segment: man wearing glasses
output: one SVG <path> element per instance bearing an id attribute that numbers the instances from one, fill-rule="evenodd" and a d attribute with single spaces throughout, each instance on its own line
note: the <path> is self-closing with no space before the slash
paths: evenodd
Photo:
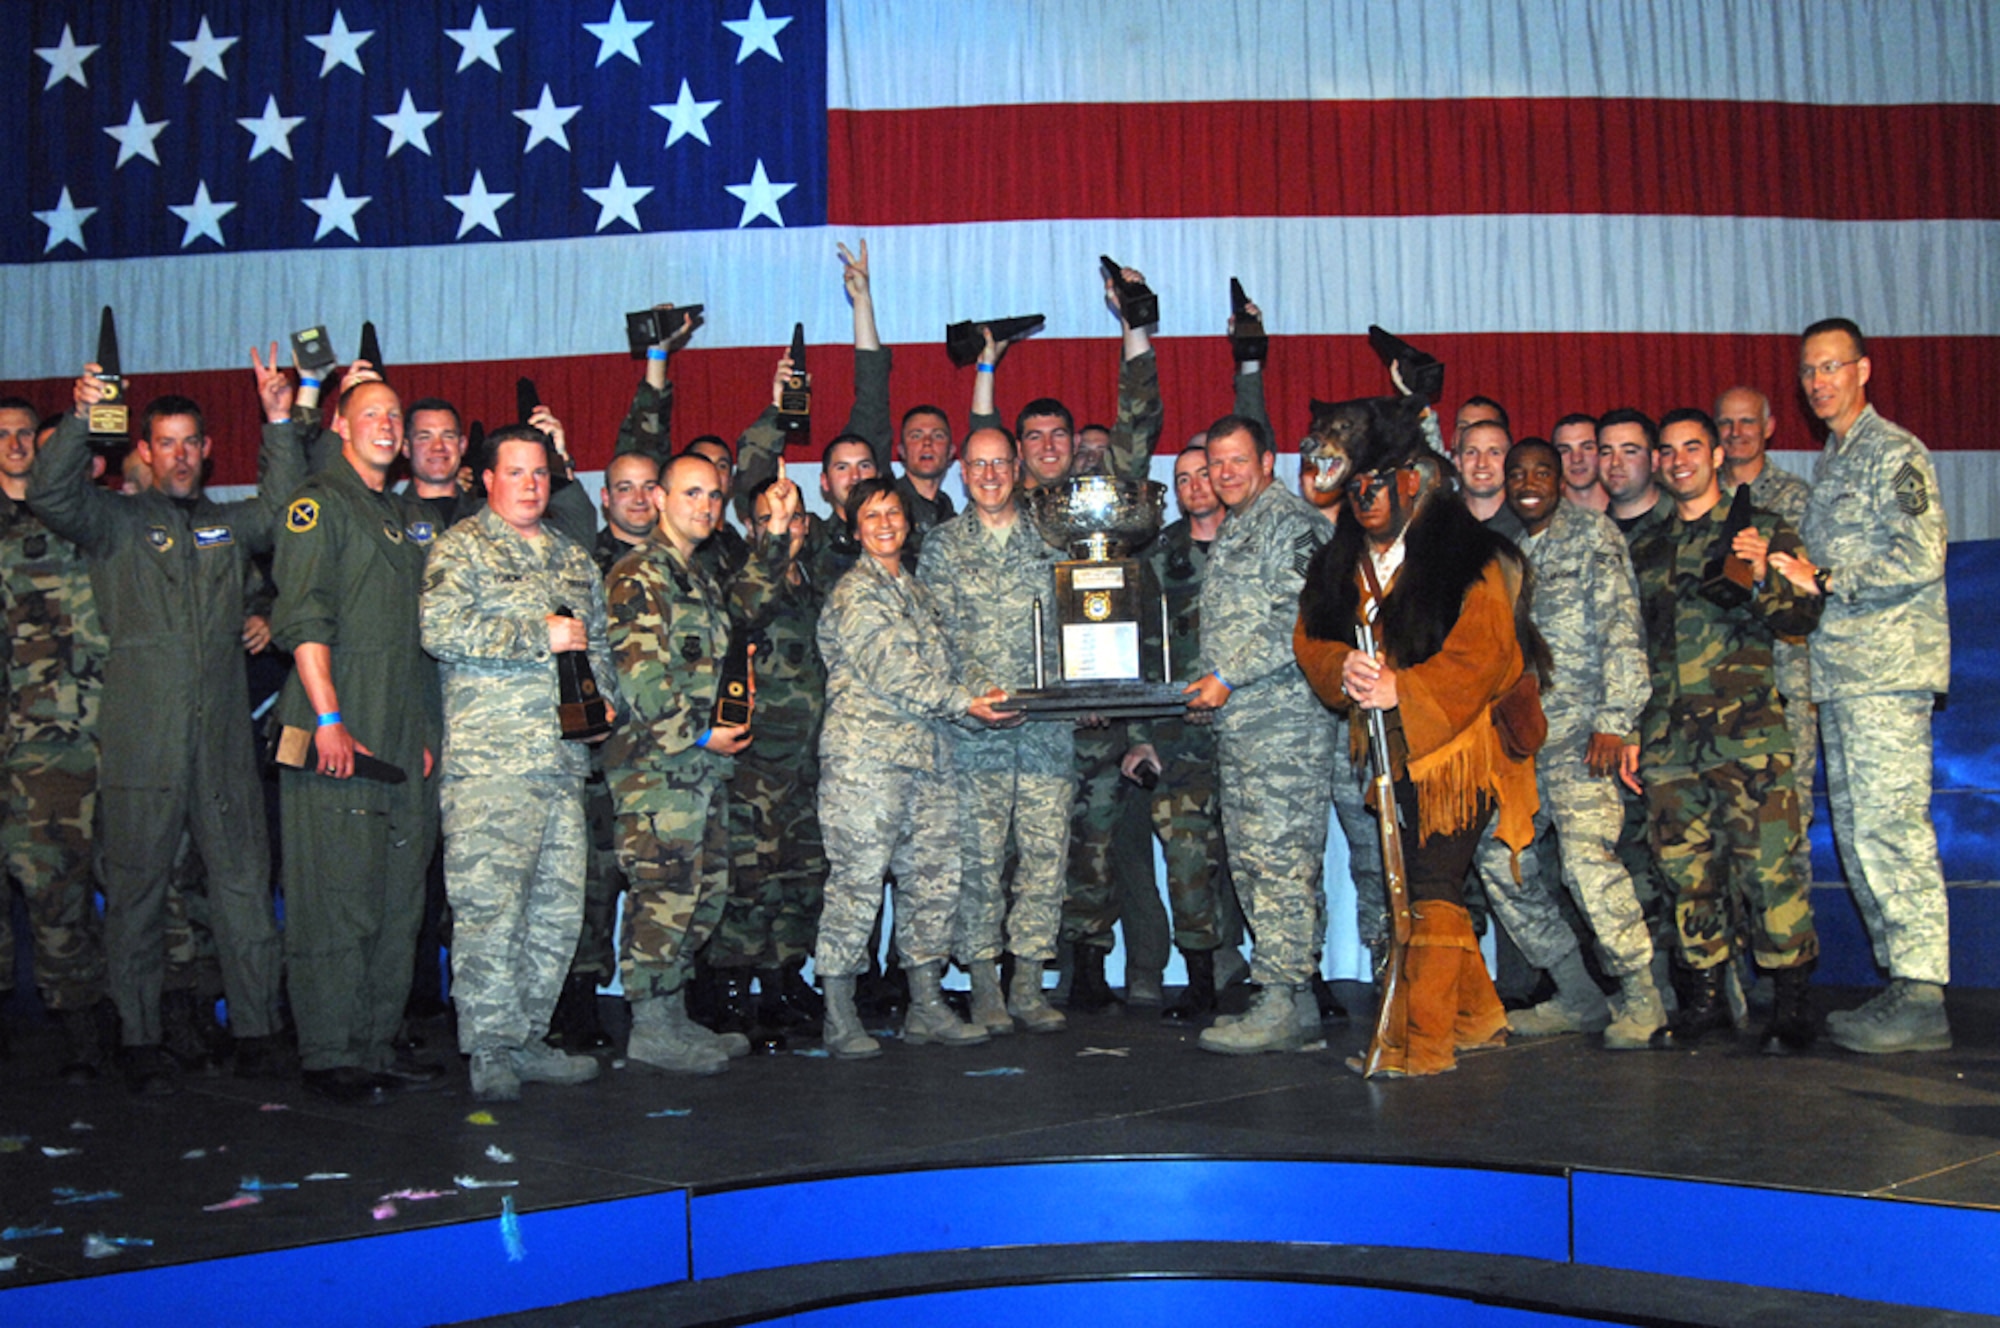
<path id="1" fill-rule="evenodd" d="M 1810 640 L 1811 695 L 1817 704 L 1835 838 L 1878 962 L 1891 974 L 1889 986 L 1857 1010 L 1833 1013 L 1826 1022 L 1831 1041 L 1852 1051 L 1874 1053 L 1948 1049 L 1952 1042 L 1942 994 L 1949 977 L 1949 936 L 1946 898 L 1930 808 L 1933 698 L 1949 686 L 1949 640 L 1944 579 L 1947 527 L 1928 450 L 1913 434 L 1879 416 L 1865 398 L 1872 367 L 1860 328 L 1845 318 L 1818 321 L 1804 331 L 1800 363 L 1801 390 L 1830 433 L 1814 472 L 1802 533 L 1811 558 L 1772 554 L 1771 565 L 1801 589 L 1826 601 L 1819 627 Z"/>

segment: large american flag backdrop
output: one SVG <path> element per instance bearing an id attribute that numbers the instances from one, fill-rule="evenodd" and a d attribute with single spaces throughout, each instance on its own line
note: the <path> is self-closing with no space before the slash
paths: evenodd
<path id="1" fill-rule="evenodd" d="M 1778 403 L 1778 448 L 1795 467 L 1819 439 L 1793 385 L 1797 329 L 1828 313 L 1854 316 L 1874 337 L 1874 399 L 1936 450 L 1956 536 L 1994 535 L 2000 504 L 2000 20 L 1987 0 L 1236 0 L 950 0 L 309 0 L 279 5 L 228 0 L 10 3 L 0 53 L 9 186 L 0 197 L 0 385 L 53 410 L 94 345 L 98 306 L 114 305 L 135 396 L 183 390 L 209 408 L 219 483 L 251 480 L 257 421 L 247 348 L 323 322 L 343 356 L 373 318 L 400 389 L 456 399 L 471 419 L 508 420 L 522 373 L 567 420 L 583 467 L 602 465 L 637 374 L 623 347 L 622 312 L 657 301 L 705 302 L 709 322 L 675 362 L 680 432 L 733 432 L 756 413 L 793 322 L 806 325 L 823 440 L 847 410 L 849 319 L 834 242 L 869 239 L 884 340 L 898 347 L 896 406 L 935 400 L 961 417 L 971 386 L 940 346 L 946 321 L 1040 311 L 1049 324 L 1002 368 L 1002 410 L 1051 393 L 1091 419 L 1113 412 L 1117 331 L 1094 274 L 1100 252 L 1141 268 L 1163 299 L 1159 346 L 1171 444 L 1228 407 L 1227 279 L 1241 277 L 1274 335 L 1267 383 L 1281 438 L 1303 432 L 1307 400 L 1381 391 L 1383 377 L 1361 334 L 1376 321 L 1432 347 L 1448 362 L 1447 409 L 1474 390 L 1502 399 L 1526 433 L 1570 410 L 1703 404 L 1737 380 L 1764 387 Z"/>

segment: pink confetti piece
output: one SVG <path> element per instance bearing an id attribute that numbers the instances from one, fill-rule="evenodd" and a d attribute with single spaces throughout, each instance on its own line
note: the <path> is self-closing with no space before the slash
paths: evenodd
<path id="1" fill-rule="evenodd" d="M 398 1210 L 395 1203 L 384 1201 L 374 1205 L 371 1211 L 373 1219 L 377 1221 L 383 1221 L 397 1216 Z"/>
<path id="2" fill-rule="evenodd" d="M 287 1111 L 291 1109 L 289 1105 L 284 1103 L 268 1102 L 260 1105 L 258 1109 L 261 1112 L 278 1112 Z"/>
<path id="3" fill-rule="evenodd" d="M 231 1198 L 216 1204 L 204 1206 L 203 1212 L 221 1212 L 244 1208 L 261 1204 L 262 1200 L 260 1194 L 248 1192 L 240 1192 Z"/>
<path id="4" fill-rule="evenodd" d="M 383 1201 L 403 1200 L 410 1201 L 427 1201 L 456 1195 L 458 1190 L 423 1190 L 407 1188 L 388 1193 L 379 1197 Z"/>

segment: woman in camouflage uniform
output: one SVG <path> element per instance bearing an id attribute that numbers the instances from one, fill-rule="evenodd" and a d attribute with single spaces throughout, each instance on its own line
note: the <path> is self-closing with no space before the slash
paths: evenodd
<path id="1" fill-rule="evenodd" d="M 857 483 L 849 499 L 849 526 L 867 554 L 839 581 L 819 619 L 818 641 L 828 674 L 818 807 L 830 867 L 814 963 L 825 990 L 824 1045 L 838 1058 L 878 1056 L 881 1046 L 862 1030 L 854 1002 L 856 977 L 866 966 L 865 950 L 880 906 L 884 872 L 895 874 L 895 939 L 913 990 L 903 1035 L 910 1043 L 976 1044 L 988 1040 L 984 1030 L 964 1022 L 941 1000 L 940 979 L 948 954 L 961 881 L 950 722 L 1007 723 L 992 707 L 1005 693 L 973 694 L 955 677 L 936 609 L 926 588 L 902 567 L 902 550 L 910 525 L 906 500 L 889 479 L 873 478 Z"/>

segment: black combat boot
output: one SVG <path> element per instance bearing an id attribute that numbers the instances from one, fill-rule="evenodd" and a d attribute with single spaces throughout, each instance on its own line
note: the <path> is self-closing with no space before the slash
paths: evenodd
<path id="1" fill-rule="evenodd" d="M 1760 1050 L 1764 1055 L 1785 1056 L 1807 1051 L 1814 1044 L 1817 1032 L 1812 1012 L 1809 992 L 1811 964 L 1775 970 L 1772 975 L 1774 984 L 1774 1001 L 1771 1019 L 1760 1038 Z"/>
<path id="2" fill-rule="evenodd" d="M 779 1039 L 778 1050 L 786 1033 L 808 1027 L 818 1021 L 809 1019 L 803 1011 L 794 1009 L 788 1002 L 786 988 L 787 972 L 779 968 L 764 968 L 756 970 L 757 987 L 756 1014 L 758 1024 Z"/>
<path id="3" fill-rule="evenodd" d="M 1066 1007 L 1071 1010 L 1085 1012 L 1100 1012 L 1112 1006 L 1118 1000 L 1106 981 L 1104 967 L 1108 951 L 1083 942 L 1073 944 L 1074 976 Z"/>
<path id="4" fill-rule="evenodd" d="M 1680 1008 L 1670 1023 L 1652 1034 L 1651 1046 L 1661 1049 L 1691 1049 L 1711 1032 L 1734 1033 L 1734 1023 L 1724 989 L 1726 965 L 1716 965 L 1698 970 L 1680 970 L 1681 981 Z"/>
<path id="5" fill-rule="evenodd" d="M 824 1000 L 819 990 L 803 976 L 804 959 L 798 959 L 784 966 L 781 975 L 781 994 L 783 1004 L 789 1018 L 803 1018 L 807 1027 L 817 1026 L 824 1020 L 825 1010 Z"/>
<path id="6" fill-rule="evenodd" d="M 1315 972 L 1311 979 L 1311 988 L 1319 1016 L 1322 1021 L 1330 1019 L 1343 1020 L 1348 1017 L 1348 1012 L 1335 995 L 1330 986 L 1321 974 Z"/>
<path id="7" fill-rule="evenodd" d="M 1193 1023 L 1213 1014 L 1217 1006 L 1214 973 L 1215 952 L 1211 950 L 1193 951 L 1182 950 L 1187 972 L 1187 984 L 1178 998 L 1162 1010 L 1161 1019 L 1175 1023 Z"/>
<path id="8" fill-rule="evenodd" d="M 588 1053 L 610 1048 L 613 1043 L 602 1027 L 598 1007 L 598 981 L 593 975 L 573 972 L 567 977 L 551 1020 L 551 1031 L 548 1041 L 572 1053 Z"/>
<path id="9" fill-rule="evenodd" d="M 177 1064 L 159 1044 L 123 1046 L 120 1051 L 120 1067 L 128 1089 L 137 1096 L 156 1097 L 172 1095 L 179 1091 Z"/>
<path id="10" fill-rule="evenodd" d="M 58 1012 L 58 1020 L 65 1042 L 65 1059 L 57 1075 L 64 1082 L 73 1085 L 87 1084 L 95 1081 L 101 1073 L 106 1057 L 105 1029 L 95 1008 L 67 1009 Z"/>
<path id="11" fill-rule="evenodd" d="M 714 1009 L 710 1021 L 701 1021 L 718 1034 L 737 1033 L 748 1037 L 755 1021 L 752 1010 L 751 970 L 733 967 L 714 970 Z"/>
<path id="12" fill-rule="evenodd" d="M 184 1072 L 205 1074 L 216 1070 L 216 1060 L 201 1028 L 194 991 L 185 989 L 164 991 L 161 1002 L 161 1019 L 165 1051 Z"/>

